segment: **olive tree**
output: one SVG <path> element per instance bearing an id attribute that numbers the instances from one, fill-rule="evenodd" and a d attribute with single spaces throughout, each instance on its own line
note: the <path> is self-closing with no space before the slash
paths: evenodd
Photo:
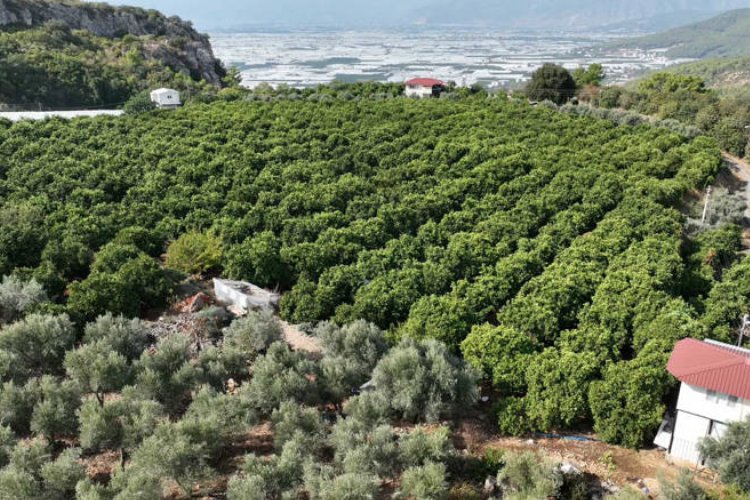
<path id="1" fill-rule="evenodd" d="M 505 458 L 505 465 L 498 475 L 497 479 L 503 490 L 504 494 L 503 498 L 519 499 L 532 498 L 545 498 L 554 497 L 558 495 L 563 484 L 563 477 L 558 466 L 548 458 L 538 456 L 530 451 L 521 453 L 506 453 Z"/>
<path id="2" fill-rule="evenodd" d="M 238 351 L 249 360 L 254 359 L 258 354 L 265 353 L 272 344 L 283 340 L 281 324 L 278 319 L 269 311 L 249 311 L 247 315 L 234 321 L 224 330 L 224 347 Z"/>
<path id="3" fill-rule="evenodd" d="M 126 388 L 119 399 L 106 400 L 102 406 L 95 399 L 88 399 L 82 404 L 77 413 L 79 425 L 79 437 L 81 446 L 86 450 L 97 451 L 104 449 L 118 449 L 130 453 L 146 438 L 152 434 L 158 425 L 167 418 L 163 406 L 152 400 L 140 398 L 134 388 Z"/>
<path id="4" fill-rule="evenodd" d="M 424 465 L 411 467 L 405 470 L 401 478 L 401 486 L 399 490 L 401 494 L 407 497 L 422 500 L 441 500 L 447 497 L 448 491 L 448 484 L 446 478 L 446 465 L 439 463 L 428 462 Z"/>
<path id="5" fill-rule="evenodd" d="M 66 354 L 64 364 L 68 376 L 78 384 L 84 392 L 94 394 L 100 405 L 104 404 L 105 393 L 118 391 L 127 384 L 130 373 L 130 367 L 126 358 L 121 354 L 110 349 L 110 345 L 104 341 L 97 341 L 83 346 Z"/>
<path id="6" fill-rule="evenodd" d="M 45 301 L 47 298 L 45 291 L 41 285 L 33 279 L 27 282 L 23 281 L 15 276 L 4 276 L 0 285 L 0 325 L 11 323 L 22 318 L 27 312 L 35 306 Z"/>
<path id="7" fill-rule="evenodd" d="M 700 451 L 711 467 L 716 468 L 720 474 L 723 482 L 736 485 L 746 492 L 750 492 L 750 417 L 745 421 L 730 423 L 725 433 L 720 439 L 709 437 L 704 439 L 699 446 Z"/>
<path id="8" fill-rule="evenodd" d="M 373 379 L 377 392 L 381 393 L 395 415 L 408 420 L 423 420 L 434 422 L 444 416 L 454 414 L 475 404 L 478 398 L 477 373 L 469 366 L 448 351 L 446 345 L 434 340 L 424 340 L 418 341 L 406 339 L 388 353 L 378 364 L 373 373 Z"/>
<path id="9" fill-rule="evenodd" d="M 120 354 L 130 361 L 139 357 L 145 348 L 149 345 L 150 335 L 149 331 L 145 324 L 139 319 L 128 319 L 123 316 L 116 316 L 108 313 L 99 317 L 94 321 L 86 325 L 83 339 L 85 343 L 102 342 L 109 346 L 111 350 Z"/>
<path id="10" fill-rule="evenodd" d="M 328 323 L 324 323 L 315 328 L 314 335 L 321 340 L 324 356 L 321 362 L 321 368 L 326 389 L 337 402 L 351 394 L 352 389 L 359 387 L 369 379 L 373 370 L 377 363 L 387 351 L 387 346 L 383 332 L 373 324 L 361 320 L 341 327 Z"/>
<path id="11" fill-rule="evenodd" d="M 430 462 L 439 463 L 443 462 L 454 453 L 454 449 L 450 439 L 451 433 L 447 427 L 442 427 L 432 430 L 428 430 L 423 427 L 418 427 L 411 432 L 401 437 L 398 443 L 400 460 L 401 465 L 405 467 L 415 467 L 422 466 Z"/>
<path id="12" fill-rule="evenodd" d="M 378 477 L 371 474 L 351 473 L 337 474 L 334 468 L 327 466 L 317 466 L 312 463 L 305 467 L 304 484 L 311 500 L 369 500 L 375 497 L 379 486 Z"/>
<path id="13" fill-rule="evenodd" d="M 52 441 L 60 437 L 75 436 L 77 429 L 76 411 L 80 405 L 80 390 L 76 383 L 69 380 L 60 380 L 50 376 L 44 376 L 39 381 L 38 389 L 39 393 L 38 400 L 33 409 L 30 424 L 31 432 L 43 436 Z"/>
<path id="14" fill-rule="evenodd" d="M 278 450 L 282 449 L 286 442 L 296 438 L 303 442 L 308 453 L 313 454 L 322 446 L 325 435 L 325 427 L 319 411 L 314 408 L 302 406 L 292 401 L 287 401 L 282 403 L 280 407 L 274 411 L 271 417 L 274 431 L 274 444 Z"/>
<path id="15" fill-rule="evenodd" d="M 247 455 L 240 473 L 230 479 L 227 490 L 227 497 L 231 500 L 244 500 L 278 498 L 286 492 L 292 492 L 302 485 L 304 465 L 312 462 L 303 439 L 299 435 L 284 443 L 279 455 L 267 457 L 259 457 L 253 454 Z"/>
<path id="16" fill-rule="evenodd" d="M 241 388 L 241 396 L 252 402 L 264 415 L 269 415 L 285 401 L 291 400 L 303 403 L 315 403 L 318 399 L 317 366 L 302 353 L 292 351 L 285 343 L 277 342 L 272 344 L 266 354 L 258 358 L 252 369 L 252 379 Z"/>
<path id="17" fill-rule="evenodd" d="M 32 314 L 23 320 L 7 326 L 0 330 L 0 377 L 5 380 L 13 380 L 22 383 L 29 378 L 46 374 L 58 374 L 62 372 L 62 364 L 66 351 L 72 348 L 76 335 L 74 327 L 67 315 L 60 316 Z"/>
<path id="18" fill-rule="evenodd" d="M 145 398 L 155 400 L 163 404 L 171 411 L 175 410 L 178 406 L 186 400 L 193 385 L 195 373 L 195 369 L 191 363 L 190 338 L 180 334 L 174 334 L 160 340 L 153 351 L 144 351 L 135 366 L 137 371 L 136 386 Z"/>

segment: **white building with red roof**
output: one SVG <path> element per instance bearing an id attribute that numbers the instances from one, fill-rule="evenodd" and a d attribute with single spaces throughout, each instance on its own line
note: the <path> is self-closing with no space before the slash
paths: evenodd
<path id="1" fill-rule="evenodd" d="M 445 88 L 445 84 L 443 81 L 431 78 L 415 78 L 405 82 L 405 96 L 410 97 L 424 98 L 427 97 L 439 97 L 441 93 Z"/>
<path id="2" fill-rule="evenodd" d="M 654 443 L 666 449 L 669 455 L 675 459 L 702 465 L 702 459 L 698 450 L 698 444 L 705 436 L 721 437 L 729 424 L 750 417 L 750 350 L 713 341 L 700 341 L 693 339 L 685 339 L 676 344 L 667 367 L 668 371 L 682 382 L 675 417 L 664 422 Z"/>

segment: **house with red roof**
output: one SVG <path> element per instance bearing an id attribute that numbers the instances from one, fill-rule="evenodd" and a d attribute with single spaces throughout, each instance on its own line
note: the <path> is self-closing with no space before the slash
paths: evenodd
<path id="1" fill-rule="evenodd" d="M 667 419 L 658 433 L 655 444 L 666 449 L 670 457 L 702 466 L 702 458 L 698 450 L 700 440 L 708 436 L 720 438 L 727 429 L 728 424 L 750 417 L 750 350 L 710 340 L 685 339 L 676 344 L 667 367 L 668 371 L 682 383 L 674 417 Z"/>
<path id="2" fill-rule="evenodd" d="M 422 98 L 429 97 L 439 97 L 442 92 L 445 88 L 445 83 L 440 80 L 429 78 L 415 78 L 405 82 L 405 96 L 410 97 Z"/>

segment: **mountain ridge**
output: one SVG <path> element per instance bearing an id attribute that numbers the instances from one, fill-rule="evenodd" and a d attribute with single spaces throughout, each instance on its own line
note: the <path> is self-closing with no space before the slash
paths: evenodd
<path id="1" fill-rule="evenodd" d="M 677 58 L 704 59 L 718 57 L 730 57 L 741 56 L 750 54 L 750 7 L 726 12 L 707 20 L 672 29 L 661 33 L 617 41 L 607 45 L 608 49 L 636 49 L 649 50 L 664 49 L 668 57 Z"/>
<path id="2" fill-rule="evenodd" d="M 178 71 L 186 71 L 193 79 L 201 79 L 211 84 L 219 85 L 222 77 L 218 61 L 214 55 L 208 36 L 200 33 L 194 29 L 192 24 L 177 17 L 168 17 L 155 10 L 147 10 L 135 7 L 116 7 L 103 3 L 87 3 L 68 0 L 0 0 L 0 30 L 21 29 L 29 29 L 43 26 L 49 22 L 64 23 L 70 30 L 84 30 L 94 35 L 111 39 L 121 38 L 126 35 L 141 37 L 162 37 L 166 40 L 180 40 L 180 51 L 168 50 L 160 43 L 148 44 L 146 56 L 161 60 Z"/>

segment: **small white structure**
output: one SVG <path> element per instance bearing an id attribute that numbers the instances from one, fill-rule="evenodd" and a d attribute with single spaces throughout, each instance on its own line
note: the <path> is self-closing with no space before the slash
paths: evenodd
<path id="1" fill-rule="evenodd" d="M 427 78 L 415 78 L 405 82 L 405 95 L 408 97 L 424 98 L 429 97 L 439 97 L 445 87 L 445 83 L 437 79 Z"/>
<path id="2" fill-rule="evenodd" d="M 247 282 L 226 280 L 215 278 L 213 281 L 214 285 L 214 289 L 217 301 L 243 313 L 253 309 L 273 309 L 277 307 L 279 303 L 280 297 L 279 293 L 270 292 Z"/>
<path id="3" fill-rule="evenodd" d="M 654 442 L 658 446 L 667 450 L 669 456 L 677 460 L 703 466 L 703 460 L 698 449 L 698 444 L 702 438 L 709 436 L 720 438 L 726 430 L 728 424 L 750 417 L 750 350 L 708 340 L 703 342 L 693 339 L 686 339 L 676 344 L 667 368 L 682 383 L 675 416 L 665 419 Z"/>
<path id="4" fill-rule="evenodd" d="M 151 101 L 156 104 L 159 109 L 174 109 L 181 106 L 180 95 L 178 91 L 171 89 L 161 88 L 152 91 L 150 94 Z"/>
<path id="5" fill-rule="evenodd" d="M 32 120 L 34 121 L 57 117 L 65 119 L 71 119 L 81 117 L 112 116 L 121 116 L 124 112 L 120 110 L 80 110 L 76 111 L 50 111 L 4 112 L 0 112 L 0 119 L 6 119 L 14 122 L 24 120 Z"/>

